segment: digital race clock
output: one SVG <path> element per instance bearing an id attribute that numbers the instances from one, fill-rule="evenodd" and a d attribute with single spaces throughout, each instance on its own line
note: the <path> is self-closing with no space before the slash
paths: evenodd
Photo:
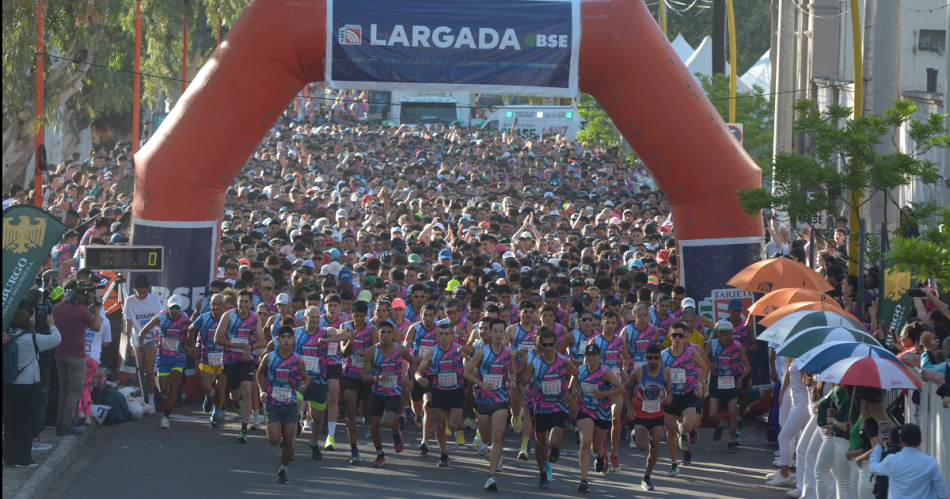
<path id="1" fill-rule="evenodd" d="M 88 245 L 80 248 L 78 267 L 96 271 L 104 270 L 118 272 L 141 271 L 163 271 L 163 256 L 164 250 L 162 246 L 122 246 Z"/>

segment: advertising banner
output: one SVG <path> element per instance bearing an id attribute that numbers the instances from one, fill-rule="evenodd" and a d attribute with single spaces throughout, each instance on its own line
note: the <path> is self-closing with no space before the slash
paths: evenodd
<path id="1" fill-rule="evenodd" d="M 3 288 L 2 303 L 2 331 L 6 330 L 24 294 L 31 286 L 46 257 L 50 256 L 52 249 L 67 228 L 48 213 L 31 205 L 15 205 L 2 211 L 3 226 L 2 247 L 3 264 L 2 269 Z"/>
<path id="2" fill-rule="evenodd" d="M 580 0 L 466 0 L 447 2 L 439 0 L 331 0 L 327 2 L 327 55 L 325 67 L 325 81 L 331 88 L 388 90 L 476 91 L 482 93 L 510 93 L 570 97 L 578 95 L 577 73 L 580 42 Z"/>
<path id="3" fill-rule="evenodd" d="M 908 292 L 912 282 L 911 272 L 900 272 L 893 268 L 893 264 L 885 261 L 882 267 L 880 283 L 878 312 L 879 316 L 879 325 L 887 331 L 886 343 L 889 348 L 894 346 L 893 336 L 900 333 L 907 321 L 913 301 Z"/>
<path id="4" fill-rule="evenodd" d="M 680 241 L 681 261 L 681 284 L 686 288 L 687 296 L 695 300 L 698 308 L 697 313 L 704 315 L 715 322 L 729 317 L 728 304 L 733 298 L 738 298 L 742 301 L 744 310 L 751 306 L 755 298 L 753 294 L 728 286 L 726 282 L 747 266 L 763 258 L 764 238 L 756 237 L 729 239 L 695 240 Z M 753 371 L 752 375 L 753 385 L 770 385 L 768 357 L 768 344 L 760 343 L 756 352 L 750 353 L 749 360 Z M 750 325 L 750 335 L 754 335 L 755 325 Z"/>

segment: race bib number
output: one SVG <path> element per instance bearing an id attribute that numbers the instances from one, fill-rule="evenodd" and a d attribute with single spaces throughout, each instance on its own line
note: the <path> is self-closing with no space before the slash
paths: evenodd
<path id="1" fill-rule="evenodd" d="M 610 371 L 614 373 L 615 377 L 616 375 L 619 381 L 620 377 L 621 370 L 619 366 L 615 366 L 610 368 Z"/>
<path id="2" fill-rule="evenodd" d="M 545 395 L 559 395 L 561 392 L 561 380 L 555 380 L 551 381 L 542 381 L 542 393 Z"/>
<path id="3" fill-rule="evenodd" d="M 589 339 L 588 341 L 584 341 L 580 343 L 579 350 L 579 354 L 580 356 L 584 356 L 588 345 L 589 343 Z"/>
<path id="4" fill-rule="evenodd" d="M 86 339 L 86 353 L 90 353 L 92 349 L 92 345 L 94 341 L 96 333 L 95 332 L 87 331 L 85 335 Z"/>
<path id="5" fill-rule="evenodd" d="M 209 366 L 223 366 L 223 352 L 212 352 L 208 354 Z"/>
<path id="6" fill-rule="evenodd" d="M 397 380 L 393 375 L 389 374 L 384 378 L 380 378 L 379 385 L 382 387 L 390 389 L 395 389 L 397 386 Z"/>
<path id="7" fill-rule="evenodd" d="M 440 372 L 438 375 L 439 387 L 455 387 L 457 384 L 457 377 L 455 372 Z"/>
<path id="8" fill-rule="evenodd" d="M 676 368 L 674 369 L 670 369 L 671 379 L 671 384 L 686 384 L 686 373 L 685 369 L 681 368 Z"/>
<path id="9" fill-rule="evenodd" d="M 162 346 L 163 350 L 170 351 L 177 351 L 179 347 L 179 339 L 177 338 L 166 337 L 162 339 Z"/>
<path id="10" fill-rule="evenodd" d="M 735 380 L 734 376 L 719 376 L 717 384 L 718 389 L 731 389 L 735 388 Z"/>
<path id="11" fill-rule="evenodd" d="M 319 372 L 320 368 L 320 361 L 319 357 L 307 356 L 302 357 L 305 363 L 305 367 L 308 372 Z"/>
<path id="12" fill-rule="evenodd" d="M 519 346 L 518 351 L 524 350 L 534 350 L 535 346 L 534 342 L 527 341 L 523 341 Z"/>
<path id="13" fill-rule="evenodd" d="M 503 379 L 503 374 L 488 374 L 484 376 L 484 383 L 488 385 L 492 391 L 498 390 L 501 386 Z"/>
<path id="14" fill-rule="evenodd" d="M 598 385 L 593 383 L 582 382 L 581 387 L 582 393 L 586 395 L 592 395 L 594 391 L 598 389 Z"/>
<path id="15" fill-rule="evenodd" d="M 327 355 L 330 356 L 336 356 L 339 350 L 339 343 L 335 342 L 332 342 L 327 344 Z"/>
<path id="16" fill-rule="evenodd" d="M 430 352 L 431 352 L 432 348 L 431 346 L 420 346 L 419 357 L 423 357 Z"/>
<path id="17" fill-rule="evenodd" d="M 641 406 L 641 411 L 648 413 L 655 413 L 660 411 L 661 407 L 660 400 L 643 400 Z"/>
<path id="18" fill-rule="evenodd" d="M 246 344 L 250 344 L 249 338 L 247 337 L 236 337 L 231 340 L 231 341 L 235 343 Z"/>
<path id="19" fill-rule="evenodd" d="M 294 400 L 294 394 L 292 390 L 288 387 L 278 387 L 274 386 L 272 390 L 272 396 L 275 401 L 283 403 L 288 403 Z"/>
<path id="20" fill-rule="evenodd" d="M 353 367 L 357 368 L 362 369 L 364 362 L 364 356 L 356 354 L 352 354 L 350 357 L 350 361 Z"/>

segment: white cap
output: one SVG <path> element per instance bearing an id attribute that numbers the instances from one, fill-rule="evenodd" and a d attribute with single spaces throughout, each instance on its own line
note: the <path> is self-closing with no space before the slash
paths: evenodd
<path id="1" fill-rule="evenodd" d="M 285 293 L 280 293 L 276 298 L 276 304 L 279 305 L 286 305 L 291 304 L 291 297 L 289 294 Z"/>
<path id="2" fill-rule="evenodd" d="M 167 305 L 169 309 L 173 306 L 178 306 L 179 308 L 183 308 L 183 298 L 179 295 L 173 295 L 167 299 Z"/>
<path id="3" fill-rule="evenodd" d="M 338 209 L 336 213 L 336 217 L 337 219 L 342 218 L 347 218 L 347 212 L 346 210 L 341 208 L 342 209 Z"/>
<path id="4" fill-rule="evenodd" d="M 508 251 L 504 253 L 502 258 L 506 260 L 507 259 L 515 259 L 517 258 L 515 254 L 511 251 Z"/>
<path id="5" fill-rule="evenodd" d="M 696 307 L 695 300 L 691 298 L 686 298 L 682 300 L 681 305 L 682 308 L 692 308 L 695 310 Z"/>
<path id="6" fill-rule="evenodd" d="M 337 261 L 332 261 L 327 267 L 328 273 L 337 276 L 342 268 L 342 265 Z"/>

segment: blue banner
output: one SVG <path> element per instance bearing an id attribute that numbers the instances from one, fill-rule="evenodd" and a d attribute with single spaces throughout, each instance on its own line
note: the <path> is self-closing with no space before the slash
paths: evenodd
<path id="1" fill-rule="evenodd" d="M 745 311 L 752 305 L 755 298 L 752 292 L 746 292 L 729 286 L 725 283 L 747 266 L 759 261 L 763 256 L 764 238 L 749 238 L 684 241 L 680 241 L 681 258 L 682 284 L 686 289 L 687 295 L 696 301 L 698 314 L 704 315 L 714 322 L 729 318 L 728 304 L 734 298 L 741 299 Z M 760 342 L 756 351 L 750 353 L 749 358 L 752 369 L 753 385 L 765 385 L 770 384 L 767 343 Z M 751 337 L 756 335 L 755 324 L 750 324 L 749 329 Z"/>
<path id="2" fill-rule="evenodd" d="M 134 219 L 131 238 L 132 245 L 159 245 L 164 247 L 164 270 L 160 272 L 148 272 L 143 274 L 149 278 L 153 293 L 165 303 L 169 296 L 177 294 L 183 298 L 183 310 L 190 314 L 195 303 L 204 296 L 215 276 L 212 265 L 215 259 L 216 229 L 216 222 L 162 222 Z M 137 274 L 133 273 L 128 282 L 133 282 Z"/>
<path id="3" fill-rule="evenodd" d="M 464 0 L 448 2 L 441 0 L 329 0 L 327 4 L 327 58 L 325 82 L 335 89 L 473 91 L 485 93 L 512 93 L 569 97 L 577 95 L 577 71 L 580 41 L 580 8 L 578 0 Z"/>

